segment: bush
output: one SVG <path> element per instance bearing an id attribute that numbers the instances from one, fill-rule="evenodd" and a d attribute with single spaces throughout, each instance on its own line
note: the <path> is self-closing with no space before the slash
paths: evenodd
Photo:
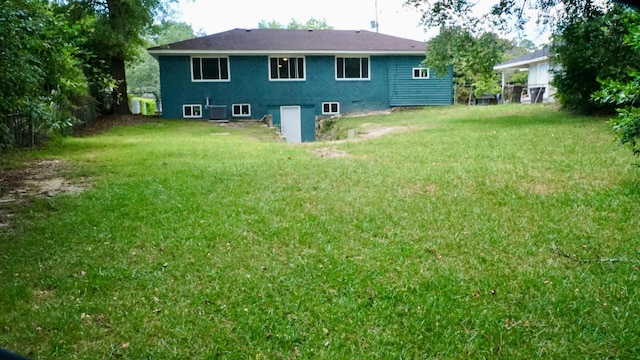
<path id="1" fill-rule="evenodd" d="M 155 115 L 156 109 L 156 101 L 152 99 L 142 99 L 141 102 L 141 113 L 144 115 Z"/>
<path id="2" fill-rule="evenodd" d="M 640 65 L 636 63 L 628 68 L 627 76 L 622 79 L 618 78 L 597 79 L 601 85 L 601 90 L 594 93 L 592 97 L 596 102 L 617 107 L 618 118 L 611 120 L 612 128 L 619 134 L 620 144 L 630 144 L 634 154 L 640 156 Z M 640 16 L 634 12 L 629 12 L 623 21 L 629 33 L 624 37 L 625 44 L 631 47 L 640 57 Z"/>
<path id="3" fill-rule="evenodd" d="M 130 94 L 128 94 L 129 105 L 130 109 L 134 108 L 132 107 L 133 101 L 138 101 L 140 104 L 140 115 L 147 115 L 151 116 L 155 115 L 156 111 L 156 100 L 152 99 L 145 98 L 139 97 L 134 97 Z"/>
<path id="4" fill-rule="evenodd" d="M 629 32 L 628 21 L 638 18 L 638 14 L 617 4 L 609 12 L 589 19 L 585 18 L 567 25 L 559 36 L 555 36 L 552 51 L 556 63 L 561 64 L 561 68 L 555 71 L 553 84 L 557 89 L 556 97 L 566 109 L 584 113 L 593 113 L 599 111 L 613 112 L 615 108 L 611 102 L 593 102 L 590 96 L 602 88 L 597 78 L 609 78 L 624 81 L 628 80 L 628 69 L 633 68 L 640 62 L 640 52 L 634 49 L 625 39 Z"/>

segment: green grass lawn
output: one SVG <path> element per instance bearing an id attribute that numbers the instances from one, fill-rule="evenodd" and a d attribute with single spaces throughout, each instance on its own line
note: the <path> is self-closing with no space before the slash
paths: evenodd
<path id="1" fill-rule="evenodd" d="M 213 358 L 236 359 L 418 359 L 501 358 L 592 359 L 640 358 L 640 176 L 630 149 L 618 147 L 605 119 L 578 117 L 540 106 L 435 108 L 340 120 L 338 132 L 384 126 L 407 126 L 407 130 L 368 140 L 287 145 L 265 127 L 227 128 L 211 123 L 164 121 L 118 128 L 94 137 L 65 139 L 46 149 L 19 155 L 3 155 L 3 163 L 11 163 L 14 156 L 66 160 L 74 165 L 69 177 L 90 178 L 94 186 L 80 194 L 38 199 L 18 214 L 12 231 L 0 234 L 0 344 L 36 359 L 192 359 Z M 318 157 L 318 148 L 342 153 L 341 157 Z"/>

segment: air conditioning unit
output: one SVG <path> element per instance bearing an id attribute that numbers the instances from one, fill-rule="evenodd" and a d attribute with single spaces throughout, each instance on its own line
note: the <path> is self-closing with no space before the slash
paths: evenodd
<path id="1" fill-rule="evenodd" d="M 227 110 L 225 105 L 209 105 L 209 119 L 212 120 L 227 120 Z"/>

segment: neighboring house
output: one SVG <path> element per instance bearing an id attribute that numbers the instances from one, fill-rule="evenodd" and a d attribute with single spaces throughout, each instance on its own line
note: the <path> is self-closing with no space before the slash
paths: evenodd
<path id="1" fill-rule="evenodd" d="M 556 90 L 551 84 L 554 75 L 550 71 L 554 69 L 550 66 L 549 47 L 544 47 L 543 49 L 537 50 L 519 57 L 497 65 L 492 68 L 495 70 L 502 70 L 502 89 L 505 90 L 505 69 L 511 69 L 528 70 L 528 94 L 535 96 L 536 92 L 536 88 L 544 88 L 543 101 L 553 101 Z"/>
<path id="2" fill-rule="evenodd" d="M 425 57 L 426 43 L 365 31 L 321 30 L 235 29 L 225 32 L 152 48 L 147 51 L 159 60 L 163 117 L 220 120 L 260 119 L 270 114 L 275 125 L 280 126 L 288 141 L 315 141 L 315 117 L 381 110 L 399 106 L 452 105 L 452 74 L 439 78 L 421 65 Z"/>

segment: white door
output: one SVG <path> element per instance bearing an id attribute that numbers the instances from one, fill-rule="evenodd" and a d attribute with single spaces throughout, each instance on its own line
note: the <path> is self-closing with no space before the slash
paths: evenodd
<path id="1" fill-rule="evenodd" d="M 286 142 L 290 143 L 292 142 L 297 143 L 301 142 L 301 113 L 300 106 L 283 106 L 280 108 L 281 112 L 281 133 L 285 136 Z"/>

